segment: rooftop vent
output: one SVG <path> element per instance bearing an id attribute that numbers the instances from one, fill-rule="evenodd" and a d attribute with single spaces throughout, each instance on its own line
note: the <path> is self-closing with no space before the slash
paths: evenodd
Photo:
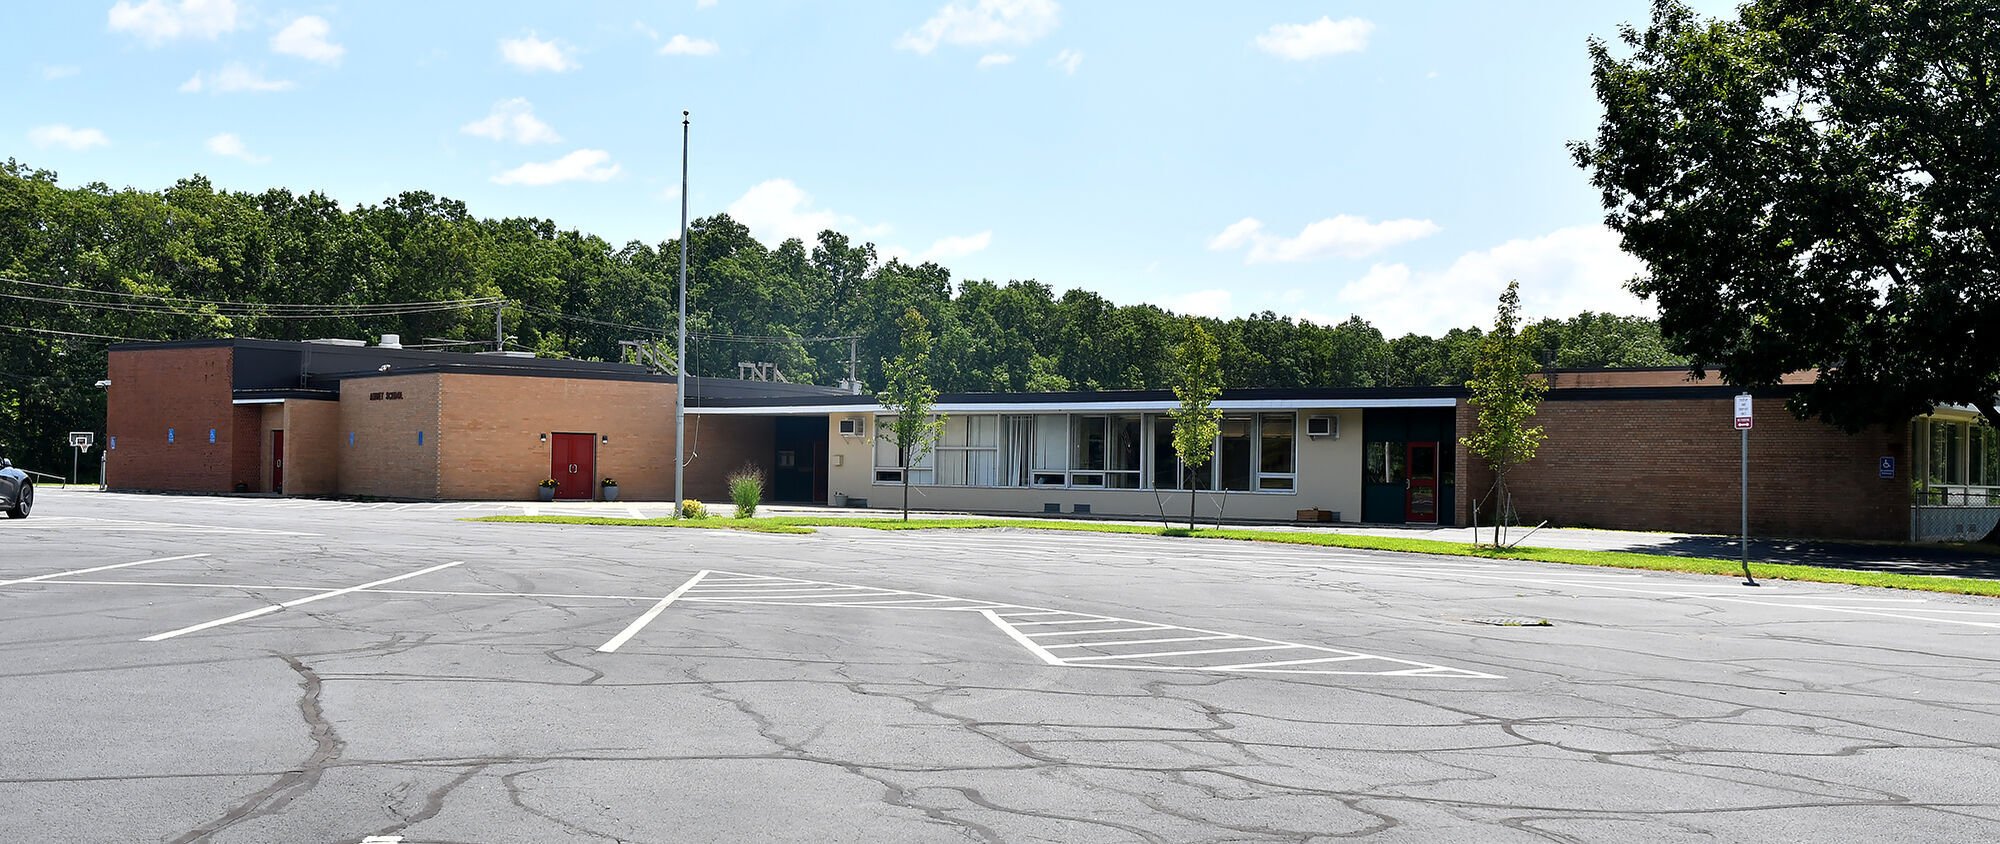
<path id="1" fill-rule="evenodd" d="M 357 339 L 333 338 L 319 338 L 303 341 L 308 343 L 329 345 L 347 347 L 364 347 L 367 345 L 366 341 Z"/>
<path id="2" fill-rule="evenodd" d="M 487 356 L 527 359 L 532 359 L 537 357 L 537 353 L 530 351 L 519 351 L 509 350 L 507 351 L 487 351 L 477 352 L 476 355 Z"/>
<path id="3" fill-rule="evenodd" d="M 397 349 L 402 348 L 399 334 L 382 334 L 378 344 L 380 348 Z"/>

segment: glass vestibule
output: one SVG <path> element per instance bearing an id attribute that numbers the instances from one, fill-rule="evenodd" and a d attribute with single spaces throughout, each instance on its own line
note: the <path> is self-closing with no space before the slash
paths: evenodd
<path id="1" fill-rule="evenodd" d="M 1920 464 L 1912 473 L 1929 503 L 1985 505 L 2000 502 L 2000 432 L 1980 421 L 1932 419 L 1917 425 L 1913 435 Z"/>

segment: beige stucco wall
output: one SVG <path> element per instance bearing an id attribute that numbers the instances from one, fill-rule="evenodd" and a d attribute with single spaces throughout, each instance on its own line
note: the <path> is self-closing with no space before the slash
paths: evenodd
<path id="1" fill-rule="evenodd" d="M 1194 508 L 1198 518 L 1213 520 L 1219 515 L 1230 520 L 1293 521 L 1298 510 L 1315 508 L 1339 512 L 1345 521 L 1359 521 L 1361 505 L 1362 412 L 1358 409 L 1299 409 L 1298 414 L 1298 490 L 1294 493 L 1250 492 L 1196 492 Z M 988 513 L 1042 513 L 1047 503 L 1059 504 L 1063 513 L 1073 513 L 1075 503 L 1089 504 L 1092 515 L 1158 518 L 1163 503 L 1168 516 L 1187 517 L 1188 494 L 1180 491 L 1114 490 L 1095 489 L 910 486 L 911 508 Z M 830 493 L 866 498 L 871 508 L 900 508 L 904 489 L 898 484 L 874 484 L 873 446 L 877 433 L 874 414 L 860 415 L 865 424 L 864 436 L 844 437 L 839 434 L 839 413 L 829 419 Z M 1306 418 L 1315 415 L 1340 416 L 1340 437 L 1305 437 Z"/>
<path id="2" fill-rule="evenodd" d="M 439 494 L 439 418 L 440 374 L 419 374 L 350 379 L 341 386 L 339 424 L 335 433 L 340 495 L 419 499 L 436 499 Z M 372 393 L 402 392 L 402 400 L 369 400 Z M 416 440 L 419 430 L 425 434 L 422 444 Z"/>

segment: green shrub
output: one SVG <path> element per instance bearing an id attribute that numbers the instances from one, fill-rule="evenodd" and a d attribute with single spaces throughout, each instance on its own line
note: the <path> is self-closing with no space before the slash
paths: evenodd
<path id="1" fill-rule="evenodd" d="M 703 503 L 693 499 L 682 500 L 680 507 L 680 518 L 694 520 L 707 518 L 708 514 Z"/>
<path id="2" fill-rule="evenodd" d="M 753 465 L 747 465 L 728 477 L 728 487 L 736 509 L 735 518 L 742 519 L 755 517 L 764 489 L 764 480 L 761 470 Z"/>

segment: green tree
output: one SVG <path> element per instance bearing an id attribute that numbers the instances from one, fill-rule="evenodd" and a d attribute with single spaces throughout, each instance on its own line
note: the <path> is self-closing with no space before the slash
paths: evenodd
<path id="1" fill-rule="evenodd" d="M 1537 368 L 1527 341 L 1520 330 L 1518 281 L 1511 281 L 1500 298 L 1494 327 L 1480 342 L 1473 378 L 1466 382 L 1470 404 L 1477 408 L 1477 420 L 1473 434 L 1460 440 L 1462 445 L 1485 461 L 1495 476 L 1489 495 L 1495 503 L 1494 545 L 1500 545 L 1500 530 L 1509 509 L 1505 476 L 1512 468 L 1533 458 L 1546 435 L 1541 427 L 1527 424 L 1534 416 L 1548 383 L 1532 376 Z"/>
<path id="2" fill-rule="evenodd" d="M 938 393 L 929 380 L 926 369 L 932 345 L 928 322 L 915 307 L 907 309 L 898 324 L 901 335 L 901 349 L 894 358 L 883 362 L 887 386 L 877 396 L 885 411 L 895 415 L 886 431 L 877 432 L 897 449 L 901 469 L 903 493 L 903 520 L 908 521 L 911 466 L 930 453 L 942 433 L 946 418 L 943 414 L 933 415 Z"/>
<path id="3" fill-rule="evenodd" d="M 1792 410 L 1856 431 L 1875 424 L 1899 425 L 1941 403 L 1969 404 L 2000 426 L 2000 331 L 2000 146 L 2000 21 L 1990 0 L 1758 0 L 1743 5 L 1733 20 L 1705 20 L 1676 0 L 1655 0 L 1649 27 L 1622 29 L 1623 59 L 1601 40 L 1590 43 L 1594 87 L 1604 111 L 1595 140 L 1570 145 L 1576 162 L 1588 171 L 1625 249 L 1647 265 L 1631 288 L 1658 301 L 1670 350 L 1692 357 L 1696 371 L 1715 364 L 1731 384 L 1771 384 L 1790 371 L 1817 369 L 1819 378 L 1798 397 Z"/>
<path id="4" fill-rule="evenodd" d="M 1220 350 L 1214 339 L 1197 320 L 1189 319 L 1181 342 L 1174 350 L 1171 374 L 1171 386 L 1179 404 L 1170 414 L 1173 420 L 1173 447 L 1183 467 L 1183 477 L 1188 483 L 1190 500 L 1189 529 L 1195 529 L 1196 484 L 1192 483 L 1192 473 L 1206 466 L 1212 459 L 1215 442 L 1219 433 L 1220 411 L 1212 406 L 1219 396 L 1223 377 L 1220 365 Z"/>

